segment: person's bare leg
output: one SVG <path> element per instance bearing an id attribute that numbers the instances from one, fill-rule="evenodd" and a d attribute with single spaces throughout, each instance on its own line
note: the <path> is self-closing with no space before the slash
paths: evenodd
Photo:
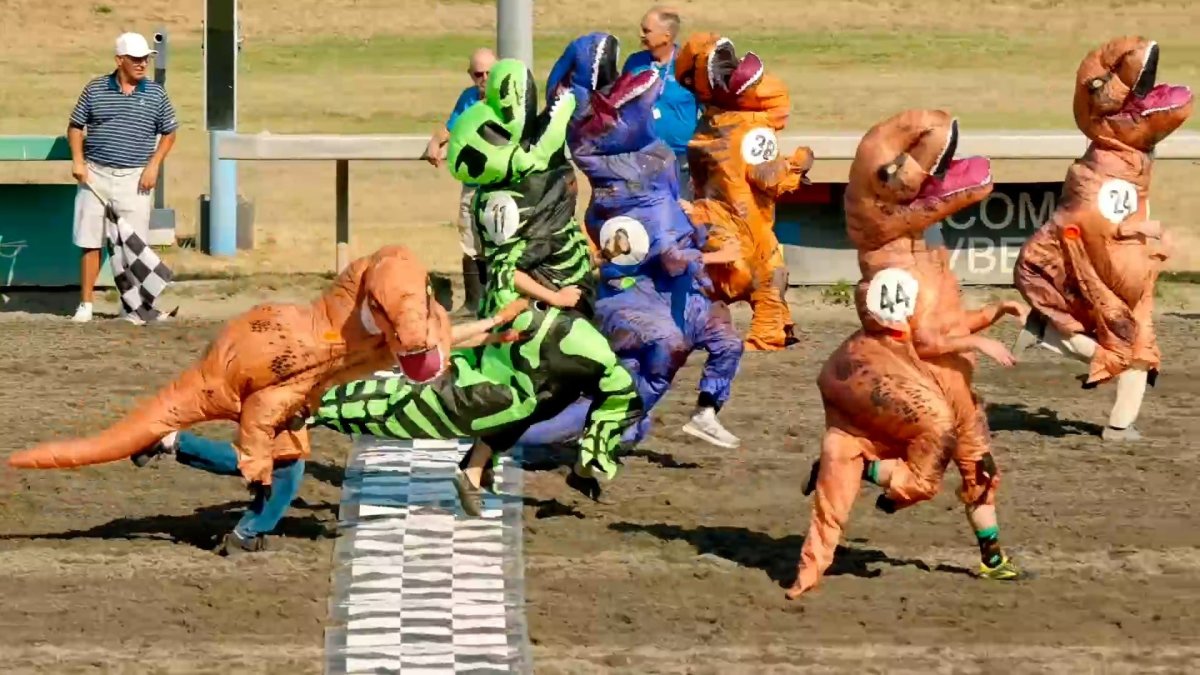
<path id="1" fill-rule="evenodd" d="M 465 472 L 474 487 L 481 487 L 483 483 L 483 473 L 490 462 L 494 453 L 488 444 L 481 440 L 477 440 L 468 453 L 467 464 Z"/>
<path id="2" fill-rule="evenodd" d="M 80 263 L 81 302 L 89 304 L 93 302 L 94 294 L 94 287 L 98 278 L 101 258 L 99 249 L 82 249 Z"/>

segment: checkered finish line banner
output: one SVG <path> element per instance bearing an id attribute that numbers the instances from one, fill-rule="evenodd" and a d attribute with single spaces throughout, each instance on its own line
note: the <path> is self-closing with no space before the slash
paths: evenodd
<path id="1" fill-rule="evenodd" d="M 525 619 L 522 544 L 521 472 L 513 458 L 505 456 L 495 474 L 503 497 L 484 493 L 484 516 L 472 519 L 461 510 L 452 480 L 458 462 L 471 441 L 383 440 L 368 436 L 356 439 L 343 483 L 330 605 L 331 627 L 326 630 L 326 674 L 378 673 L 435 674 L 468 673 L 532 673 L 532 662 Z"/>

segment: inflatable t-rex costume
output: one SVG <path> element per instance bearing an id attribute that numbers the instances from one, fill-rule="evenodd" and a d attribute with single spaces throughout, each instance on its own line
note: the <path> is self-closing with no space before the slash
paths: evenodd
<path id="1" fill-rule="evenodd" d="M 1051 350 L 1090 363 L 1084 386 L 1090 388 L 1117 377 L 1117 395 L 1103 437 L 1132 440 L 1141 436 L 1133 427 L 1148 380 L 1152 383 L 1162 360 L 1152 323 L 1154 285 L 1171 244 L 1159 221 L 1148 220 L 1153 147 L 1185 122 L 1193 108 L 1193 97 L 1188 87 L 1155 84 L 1160 50 L 1155 42 L 1128 36 L 1113 40 L 1085 56 L 1076 73 L 1074 111 L 1077 126 L 1091 141 L 1087 152 L 1069 168 L 1058 210 L 1023 246 L 1014 273 L 1015 285 L 1033 308 L 1016 346 L 1018 350 L 1036 341 Z"/>
<path id="2" fill-rule="evenodd" d="M 856 309 L 863 326 L 837 348 L 821 369 L 818 381 L 826 416 L 826 433 L 805 494 L 816 491 L 808 536 L 805 540 L 796 582 L 787 594 L 791 599 L 816 586 L 830 564 L 863 479 L 885 487 L 876 506 L 888 513 L 934 497 L 950 460 L 958 466 L 963 482 L 958 494 L 976 531 L 982 555 L 981 576 L 1011 579 L 1017 572 L 999 546 L 993 506 L 1000 477 L 989 449 L 989 435 L 983 406 L 971 388 L 975 348 L 1006 364 L 1012 361 L 1004 345 L 976 334 L 1007 313 L 1019 314 L 1017 303 L 993 304 L 970 312 L 961 307 L 958 287 L 945 247 L 928 247 L 922 232 L 942 219 L 986 197 L 992 189 L 989 161 L 985 158 L 953 159 L 958 137 L 957 122 L 941 111 L 909 110 L 878 123 L 862 138 L 853 161 L 844 202 L 849 236 L 857 249 L 862 278 L 856 287 Z"/>
<path id="3" fill-rule="evenodd" d="M 574 214 L 578 189 L 575 174 L 565 154 L 566 129 L 577 103 L 570 93 L 557 97 L 538 115 L 536 86 L 526 65 L 514 59 L 501 59 L 491 68 L 485 98 L 462 113 L 452 129 L 446 158 L 452 176 L 479 185 L 472 208 L 489 270 L 487 299 L 480 307 L 480 316 L 487 316 L 523 293 L 528 295 L 524 277 L 552 292 L 548 295 L 543 291 L 532 296 L 549 305 L 550 296 L 572 286 L 580 290 L 580 299 L 571 307 L 589 318 L 593 313 L 595 287 L 589 247 Z"/>
<path id="4" fill-rule="evenodd" d="M 750 51 L 738 60 L 731 41 L 710 32 L 691 36 L 677 54 L 675 65 L 678 81 L 694 93 L 704 109 L 687 151 L 695 198 L 690 215 L 694 223 L 708 226 L 707 250 L 717 250 L 733 243 L 740 246 L 740 257 L 734 263 L 709 267 L 717 298 L 726 302 L 749 301 L 754 313 L 745 345 L 750 350 L 779 350 L 797 342 L 786 298 L 787 271 L 774 227 L 776 198 L 801 186 L 814 159 L 810 148 L 800 147 L 789 157 L 780 157 L 776 132 L 784 128 L 791 108 L 785 83 L 766 72 L 760 59 Z"/>
<path id="5" fill-rule="evenodd" d="M 522 336 L 515 342 L 494 343 L 468 350 L 454 350 L 447 373 L 429 383 L 415 383 L 399 378 L 372 379 L 344 384 L 327 392 L 307 424 L 324 426 L 345 433 L 404 439 L 476 437 L 494 452 L 508 451 L 532 424 L 553 417 L 584 395 L 590 400 L 574 472 L 576 476 L 615 478 L 618 468 L 615 454 L 624 431 L 639 420 L 644 410 L 630 372 L 620 364 L 603 336 L 584 318 L 574 312 L 551 308 L 522 312 L 510 326 Z"/>
<path id="6" fill-rule="evenodd" d="M 698 408 L 683 430 L 722 447 L 736 448 L 740 441 L 721 426 L 715 413 L 727 401 L 743 348 L 725 304 L 708 299 L 703 287 L 711 288 L 703 263 L 718 254 L 701 254 L 704 232 L 693 227 L 680 205 L 674 152 L 654 134 L 653 105 L 664 83 L 654 70 L 617 76 L 618 40 L 610 34 L 598 32 L 583 36 L 571 42 L 551 71 L 546 94 L 551 101 L 560 91 L 571 91 L 579 102 L 566 136 L 573 160 L 591 182 L 592 196 L 585 218 L 586 229 L 601 258 L 596 319 L 625 367 L 633 373 L 647 412 L 660 401 L 692 351 L 702 348 L 710 353 L 700 382 Z M 562 414 L 531 429 L 522 439 L 523 445 L 549 445 L 563 442 L 579 434 L 589 403 L 582 399 Z M 626 432 L 625 444 L 640 443 L 649 432 L 650 416 L 645 414 L 640 424 Z"/>
<path id="7" fill-rule="evenodd" d="M 270 486 L 274 461 L 307 458 L 310 454 L 308 436 L 284 428 L 292 416 L 333 386 L 397 364 L 406 376 L 416 381 L 431 381 L 446 369 L 453 342 L 478 343 L 485 339 L 515 339 L 515 335 L 486 335 L 489 329 L 513 317 L 526 303 L 515 303 L 494 319 L 452 328 L 444 309 L 433 298 L 425 266 L 403 246 L 389 246 L 352 262 L 335 280 L 332 288 L 310 305 L 261 304 L 230 320 L 196 364 L 115 424 L 94 436 L 46 443 L 11 456 L 8 465 L 19 468 L 69 468 L 120 460 L 151 446 L 167 434 L 205 421 L 226 420 L 237 422 L 238 470 L 251 485 Z"/>
<path id="8" fill-rule="evenodd" d="M 526 65 L 514 59 L 500 59 L 490 71 L 486 98 L 463 113 L 451 131 L 447 162 L 456 178 L 480 185 L 474 206 L 484 255 L 489 263 L 489 281 L 482 307 L 485 312 L 526 294 L 536 296 L 540 291 L 520 284 L 522 275 L 556 295 L 572 287 L 580 289 L 580 299 L 571 306 L 539 300 L 513 324 L 538 334 L 519 349 L 520 359 L 486 351 L 473 360 L 456 360 L 457 368 L 469 370 L 469 363 L 477 363 L 493 386 L 495 394 L 477 394 L 480 406 L 520 400 L 521 413 L 500 429 L 498 419 L 478 414 L 488 424 L 476 431 L 489 433 L 485 443 L 494 451 L 510 448 L 532 424 L 552 418 L 582 396 L 591 400 L 573 426 L 581 450 L 574 475 L 591 478 L 597 471 L 611 479 L 617 471 L 615 455 L 624 431 L 641 418 L 643 405 L 628 370 L 619 364 L 607 342 L 593 325 L 595 286 L 590 250 L 583 232 L 574 218 L 577 189 L 574 171 L 566 157 L 566 132 L 578 102 L 571 91 L 555 91 L 542 114 L 536 114 L 536 86 Z M 462 407 L 459 403 L 447 402 L 449 411 Z"/>

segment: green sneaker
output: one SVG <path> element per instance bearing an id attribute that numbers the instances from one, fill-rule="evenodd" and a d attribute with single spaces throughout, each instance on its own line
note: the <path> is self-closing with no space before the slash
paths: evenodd
<path id="1" fill-rule="evenodd" d="M 990 567 L 981 562 L 978 576 L 983 579 L 998 580 L 1014 580 L 1022 578 L 1024 575 L 1011 559 L 1004 555 L 1001 561 L 994 567 Z"/>

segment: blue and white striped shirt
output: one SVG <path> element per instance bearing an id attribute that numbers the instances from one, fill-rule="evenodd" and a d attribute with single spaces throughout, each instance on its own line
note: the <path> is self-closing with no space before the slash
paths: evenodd
<path id="1" fill-rule="evenodd" d="M 130 95 L 122 94 L 115 72 L 94 78 L 84 88 L 70 117 L 70 126 L 86 129 L 84 156 L 87 161 L 114 168 L 130 168 L 145 167 L 156 148 L 159 135 L 169 134 L 179 128 L 176 113 L 164 89 L 159 83 L 146 79 L 141 80 Z"/>

